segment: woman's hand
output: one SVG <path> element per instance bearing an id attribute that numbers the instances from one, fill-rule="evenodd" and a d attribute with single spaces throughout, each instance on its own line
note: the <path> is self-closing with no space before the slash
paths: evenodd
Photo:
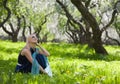
<path id="1" fill-rule="evenodd" d="M 44 69 L 43 72 L 44 74 L 48 74 L 47 73 Z"/>
<path id="2" fill-rule="evenodd" d="M 47 50 L 37 43 L 35 44 L 40 48 L 40 52 L 39 50 L 40 54 L 46 55 L 44 56 L 49 56 L 50 54 Z"/>
<path id="3" fill-rule="evenodd" d="M 36 43 L 36 46 L 39 46 L 39 43 Z"/>
<path id="4" fill-rule="evenodd" d="M 45 74 L 47 74 L 47 73 L 40 65 L 40 71 Z"/>

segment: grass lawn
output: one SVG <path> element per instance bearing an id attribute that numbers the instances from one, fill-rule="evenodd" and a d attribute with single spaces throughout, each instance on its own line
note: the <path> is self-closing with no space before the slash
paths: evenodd
<path id="1" fill-rule="evenodd" d="M 0 40 L 0 84 L 120 84 L 120 49 L 119 51 L 120 47 L 118 46 L 105 46 L 105 47 L 109 53 L 110 54 L 106 56 L 100 55 L 98 55 L 94 53 L 94 50 L 90 49 L 85 45 L 66 44 L 64 43 L 48 43 L 42 44 L 50 53 L 51 54 L 49 58 L 48 58 L 52 69 L 53 75 L 53 77 L 50 77 L 46 75 L 34 75 L 28 74 L 14 73 L 14 70 L 17 63 L 17 60 L 18 54 L 22 48 L 23 46 L 24 48 L 25 43 L 21 42 L 13 43 L 9 41 L 4 41 Z"/>

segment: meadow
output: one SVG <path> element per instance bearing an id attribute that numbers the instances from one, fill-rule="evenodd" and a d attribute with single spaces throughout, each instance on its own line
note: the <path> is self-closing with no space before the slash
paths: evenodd
<path id="1" fill-rule="evenodd" d="M 93 49 L 88 48 L 87 45 L 72 44 L 62 43 L 43 43 L 42 46 L 46 48 L 50 53 L 51 55 L 48 57 L 50 65 L 52 69 L 53 75 L 53 77 L 49 77 L 49 76 L 43 74 L 38 75 L 26 74 L 18 73 L 14 73 L 15 67 L 17 63 L 17 60 L 18 54 L 25 44 L 26 43 L 22 42 L 13 43 L 10 41 L 4 41 L 0 40 L 0 84 L 120 84 L 120 47 L 118 46 L 105 46 L 109 54 L 110 55 L 101 55 L 95 54 Z"/>

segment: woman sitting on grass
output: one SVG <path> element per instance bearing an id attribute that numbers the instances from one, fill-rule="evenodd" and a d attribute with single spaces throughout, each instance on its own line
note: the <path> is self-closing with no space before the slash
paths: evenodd
<path id="1" fill-rule="evenodd" d="M 19 54 L 18 59 L 18 63 L 16 67 L 15 72 L 29 73 L 38 74 L 40 71 L 40 73 L 44 73 L 47 74 L 47 72 L 45 70 L 46 66 L 47 68 L 45 56 L 49 56 L 50 55 L 49 52 L 40 45 L 38 45 L 38 39 L 35 34 L 31 34 L 33 35 L 28 36 L 26 44 L 24 48 L 23 48 Z M 37 45 L 39 48 L 36 48 Z M 38 70 L 37 72 L 35 71 Z"/>

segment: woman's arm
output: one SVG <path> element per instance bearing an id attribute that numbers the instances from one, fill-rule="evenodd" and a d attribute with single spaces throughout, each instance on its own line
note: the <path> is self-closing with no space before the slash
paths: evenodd
<path id="1" fill-rule="evenodd" d="M 26 57 L 30 62 L 31 64 L 33 60 L 32 58 L 31 53 L 29 50 L 29 49 L 23 49 L 21 53 L 21 55 L 26 56 Z"/>
<path id="2" fill-rule="evenodd" d="M 50 54 L 46 49 L 41 46 L 42 45 L 37 44 L 37 45 L 40 49 L 39 53 L 40 51 L 40 54 L 46 55 L 44 56 L 49 56 Z"/>

